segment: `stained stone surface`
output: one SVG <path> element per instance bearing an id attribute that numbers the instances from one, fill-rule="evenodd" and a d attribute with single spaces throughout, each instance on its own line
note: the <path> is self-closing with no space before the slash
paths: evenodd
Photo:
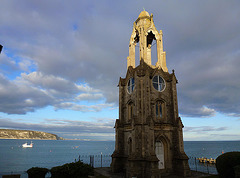
<path id="1" fill-rule="evenodd" d="M 183 125 L 178 113 L 177 88 L 176 89 L 177 80 L 174 71 L 169 74 L 166 64 L 166 57 L 163 51 L 162 40 L 162 32 L 157 31 L 153 22 L 153 15 L 149 16 L 147 12 L 143 10 L 135 22 L 132 35 L 130 41 L 128 63 L 127 65 L 128 69 L 125 78 L 120 78 L 119 83 L 119 119 L 117 119 L 115 124 L 116 138 L 115 152 L 112 155 L 112 161 L 111 168 L 113 173 L 121 172 L 128 177 L 161 177 L 171 175 L 176 175 L 184 177 L 190 176 L 190 171 L 188 163 L 188 158 L 184 151 L 183 142 L 183 136 L 182 131 Z M 157 53 L 158 59 L 155 65 L 151 64 L 150 48 L 153 40 L 157 40 Z M 140 65 L 135 67 L 135 44 L 139 42 Z"/>

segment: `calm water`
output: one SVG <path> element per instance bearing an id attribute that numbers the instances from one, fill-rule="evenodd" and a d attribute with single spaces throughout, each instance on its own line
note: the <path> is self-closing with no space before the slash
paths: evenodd
<path id="1" fill-rule="evenodd" d="M 22 148 L 22 144 L 26 142 L 30 143 L 31 140 L 0 140 L 0 176 L 6 174 L 17 173 L 22 174 L 21 178 L 27 177 L 27 174 L 23 172 L 32 167 L 44 167 L 49 168 L 71 162 L 79 158 L 85 162 L 89 162 L 89 155 L 95 155 L 95 166 L 101 166 L 98 159 L 102 153 L 103 157 L 103 166 L 109 166 L 111 161 L 111 157 L 110 156 L 114 150 L 115 145 L 114 141 L 88 141 L 66 140 L 33 140 L 34 145 L 33 148 Z M 202 142 L 198 141 L 192 142 L 193 141 L 188 141 L 184 142 L 186 154 L 190 157 L 199 157 L 216 158 L 223 152 L 236 151 L 240 151 L 240 141 L 218 141 L 216 142 L 212 141 Z"/>

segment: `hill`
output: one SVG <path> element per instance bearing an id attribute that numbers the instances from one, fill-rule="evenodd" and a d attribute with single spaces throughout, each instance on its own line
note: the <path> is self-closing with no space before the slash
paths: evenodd
<path id="1" fill-rule="evenodd" d="M 49 133 L 37 131 L 25 130 L 20 130 L 4 129 L 0 129 L 0 139 L 32 139 L 55 140 L 63 140 L 63 138 L 62 137 L 58 137 L 57 135 Z"/>

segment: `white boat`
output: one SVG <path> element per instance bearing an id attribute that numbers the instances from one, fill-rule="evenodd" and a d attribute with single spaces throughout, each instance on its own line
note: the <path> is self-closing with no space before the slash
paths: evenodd
<path id="1" fill-rule="evenodd" d="M 33 146 L 33 145 L 32 141 L 30 145 L 27 144 L 27 142 L 21 145 L 23 146 L 21 147 L 26 148 L 32 148 Z"/>

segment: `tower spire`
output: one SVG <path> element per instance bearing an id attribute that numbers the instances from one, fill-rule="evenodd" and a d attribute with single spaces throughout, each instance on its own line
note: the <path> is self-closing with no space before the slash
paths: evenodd
<path id="1" fill-rule="evenodd" d="M 142 11 L 134 24 L 132 35 L 130 39 L 129 49 L 128 66 L 132 66 L 127 71 L 125 78 L 120 78 L 118 85 L 119 89 L 119 119 L 116 119 L 115 126 L 115 150 L 112 155 L 112 161 L 111 166 L 112 172 L 121 172 L 127 177 L 162 177 L 167 174 L 177 175 L 180 177 L 185 177 L 190 176 L 190 169 L 188 163 L 188 158 L 184 151 L 183 142 L 183 133 L 182 131 L 183 125 L 179 116 L 177 100 L 177 87 L 176 89 L 177 80 L 174 73 L 171 74 L 167 72 L 165 57 L 165 53 L 163 50 L 162 35 L 162 31 L 157 31 L 154 25 L 152 17 L 146 11 Z M 156 66 L 151 65 L 151 50 L 153 40 L 156 40 L 158 59 Z M 139 42 L 139 50 L 141 62 L 139 66 L 135 67 L 135 45 Z"/>
<path id="2" fill-rule="evenodd" d="M 144 11 L 141 12 L 136 20 L 133 25 L 133 29 L 129 45 L 129 55 L 127 58 L 127 67 L 131 66 L 135 69 L 135 52 L 136 54 L 135 48 L 137 43 L 139 43 L 139 60 L 142 60 L 150 66 L 153 67 L 162 68 L 164 72 L 168 72 L 168 70 L 166 64 L 166 54 L 163 50 L 162 33 L 162 31 L 158 32 L 154 24 L 152 15 L 151 13 L 151 17 L 148 12 L 143 8 Z M 154 65 L 152 65 L 151 57 L 152 49 L 152 44 L 153 40 L 156 40 L 157 48 L 157 63 Z"/>

